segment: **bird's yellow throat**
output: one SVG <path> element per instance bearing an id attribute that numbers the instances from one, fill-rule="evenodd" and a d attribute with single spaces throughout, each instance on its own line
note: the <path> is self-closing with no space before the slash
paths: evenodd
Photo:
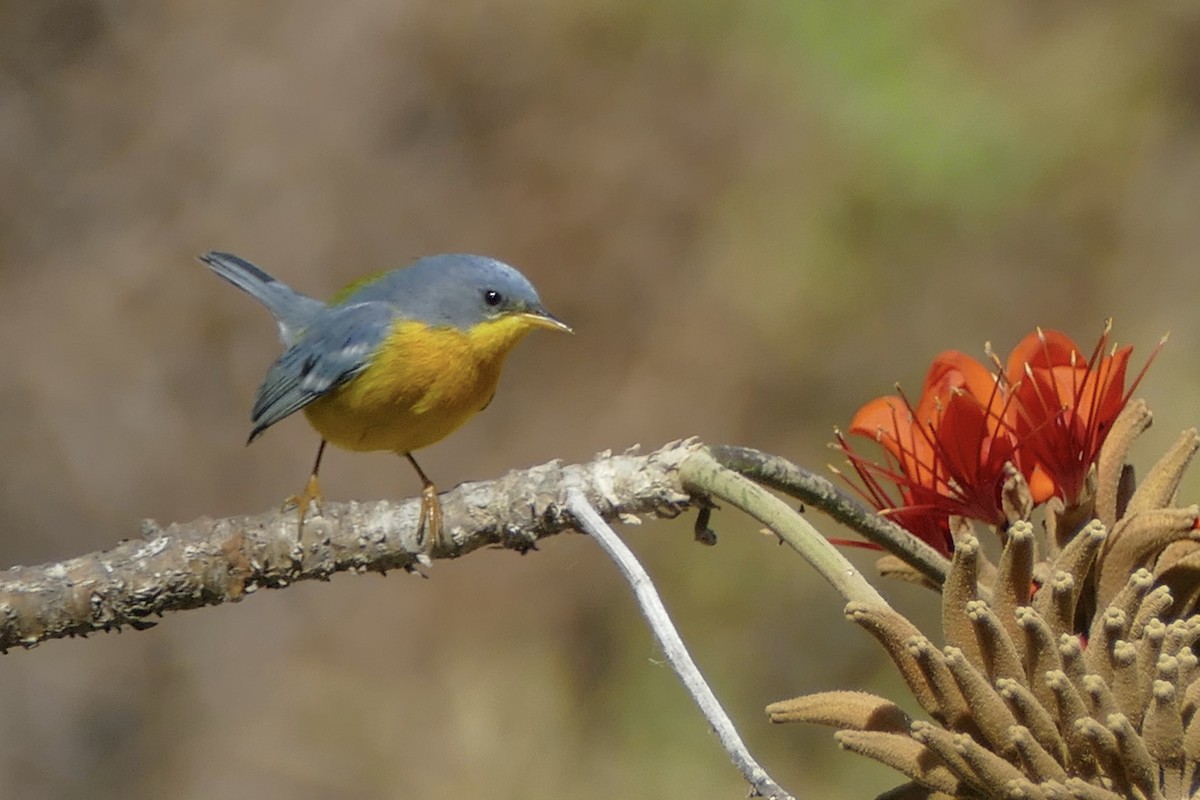
<path id="1" fill-rule="evenodd" d="M 447 436 L 489 403 L 495 391 L 505 357 L 519 341 L 536 327 L 558 328 L 553 321 L 538 316 L 517 314 L 486 321 L 465 331 L 450 327 L 432 327 L 420 322 L 403 322 L 395 327 L 362 373 L 346 384 L 309 404 L 304 410 L 309 421 L 321 436 L 341 448 L 361 451 L 388 450 L 405 453 L 421 449 Z"/>

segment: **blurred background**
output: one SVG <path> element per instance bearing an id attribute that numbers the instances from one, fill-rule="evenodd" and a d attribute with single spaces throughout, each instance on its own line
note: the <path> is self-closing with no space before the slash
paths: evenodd
<path id="1" fill-rule="evenodd" d="M 205 249 L 229 249 L 322 298 L 354 277 L 440 251 L 485 252 L 519 266 L 577 336 L 533 335 L 513 356 L 493 406 L 420 460 L 442 488 L 546 461 L 690 436 L 758 447 L 823 470 L 832 427 L 900 380 L 915 394 L 932 355 L 952 346 L 981 356 L 986 340 L 1002 355 L 1036 324 L 1066 330 L 1089 352 L 1108 315 L 1139 366 L 1161 333 L 1173 335 L 1142 388 L 1158 419 L 1137 450 L 1143 471 L 1180 429 L 1196 423 L 1200 224 L 1200 6 L 1182 0 L 1135 6 L 1030 0 L 1008 4 L 586 0 L 266 2 L 0 2 L 0 519 L 0 562 L 33 564 L 83 554 L 135 535 L 142 517 L 168 521 L 265 511 L 302 487 L 317 439 L 298 418 L 244 449 L 250 399 L 278 344 L 267 313 L 194 260 Z M 154 630 L 50 643 L 0 659 L 0 786 L 18 798 L 743 797 L 746 788 L 661 659 L 616 571 L 584 536 L 560 535 L 526 558 L 496 550 L 433 566 L 430 579 L 350 575 L 167 618 Z M 654 575 L 696 658 L 766 769 L 802 797 L 869 797 L 901 781 L 893 773 L 837 750 L 827 730 L 769 727 L 761 708 L 775 699 L 827 688 L 865 688 L 911 702 L 868 636 L 844 621 L 835 594 L 794 556 L 729 511 L 715 516 L 719 547 L 694 546 L 689 518 L 623 529 Z M 330 500 L 413 496 L 412 470 L 395 456 L 327 453 L 322 479 Z M 918 619 L 933 619 L 934 596 L 906 586 L 884 586 L 891 600 Z"/>

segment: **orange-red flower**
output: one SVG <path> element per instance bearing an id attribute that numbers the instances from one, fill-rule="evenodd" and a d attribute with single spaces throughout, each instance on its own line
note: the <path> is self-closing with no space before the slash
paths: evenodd
<path id="1" fill-rule="evenodd" d="M 1037 330 L 1024 338 L 1012 351 L 1004 374 L 1013 394 L 1011 425 L 1021 443 L 1021 460 L 1036 504 L 1058 495 L 1067 505 L 1080 502 L 1086 476 L 1095 460 L 1114 422 L 1143 377 L 1158 348 L 1126 390 L 1125 378 L 1132 347 L 1125 347 L 1104 356 L 1111 327 L 1107 325 L 1090 358 L 1085 358 L 1070 338 L 1061 332 Z"/>
<path id="2" fill-rule="evenodd" d="M 877 464 L 857 455 L 839 433 L 839 442 L 866 487 L 864 496 L 877 508 L 944 553 L 950 553 L 949 516 L 963 516 L 997 524 L 1004 522 L 1001 499 L 1006 463 L 1013 460 L 1015 441 L 1005 421 L 1005 395 L 992 373 L 978 361 L 958 351 L 947 351 L 936 357 L 926 377 L 921 395 L 915 409 L 903 396 L 885 396 L 863 406 L 851 422 L 849 433 L 874 439 L 885 449 L 887 464 Z M 899 497 L 894 495 L 883 482 L 895 484 Z"/>
<path id="3" fill-rule="evenodd" d="M 837 439 L 863 483 L 860 492 L 873 506 L 944 553 L 952 551 L 948 517 L 961 516 L 994 525 L 1006 524 L 1002 493 L 1013 468 L 1021 470 L 1036 504 L 1058 495 L 1068 504 L 1080 501 L 1085 479 L 1114 421 L 1142 379 L 1158 348 L 1127 390 L 1124 382 L 1131 351 L 1129 346 L 1105 355 L 1110 329 L 1107 325 L 1090 359 L 1085 359 L 1069 337 L 1057 331 L 1034 331 L 1013 349 L 1005 369 L 993 372 L 962 352 L 947 351 L 934 358 L 915 409 L 903 395 L 879 397 L 863 406 L 853 418 L 848 432 L 876 440 L 886 452 L 882 464 L 857 455 L 840 432 Z"/>

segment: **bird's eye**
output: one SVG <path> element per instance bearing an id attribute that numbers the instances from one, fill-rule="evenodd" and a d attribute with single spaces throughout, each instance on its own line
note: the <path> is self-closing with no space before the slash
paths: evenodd
<path id="1" fill-rule="evenodd" d="M 493 307 L 498 306 L 503 301 L 503 297 L 499 291 L 489 289 L 484 291 L 484 300 L 487 305 Z"/>

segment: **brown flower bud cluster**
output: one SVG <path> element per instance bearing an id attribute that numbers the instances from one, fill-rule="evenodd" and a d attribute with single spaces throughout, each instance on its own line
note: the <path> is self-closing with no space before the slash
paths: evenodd
<path id="1" fill-rule="evenodd" d="M 884 796 L 899 798 L 1146 798 L 1200 798 L 1200 666 L 1194 649 L 1200 637 L 1200 508 L 1175 505 L 1180 478 L 1200 443 L 1196 429 L 1186 431 L 1137 487 L 1125 458 L 1130 444 L 1151 422 L 1145 403 L 1136 400 L 1125 406 L 1092 469 L 1078 505 L 1049 507 L 1040 537 L 1027 519 L 998 532 L 1003 548 L 994 564 L 966 525 L 955 524 L 953 564 L 942 592 L 942 648 L 891 607 L 851 602 L 845 612 L 882 644 L 929 719 L 912 719 L 890 700 L 861 692 L 833 691 L 782 701 L 767 708 L 773 722 L 814 722 L 835 727 L 841 747 L 890 765 L 911 780 Z M 904 572 L 893 556 L 888 558 L 889 573 Z"/>

